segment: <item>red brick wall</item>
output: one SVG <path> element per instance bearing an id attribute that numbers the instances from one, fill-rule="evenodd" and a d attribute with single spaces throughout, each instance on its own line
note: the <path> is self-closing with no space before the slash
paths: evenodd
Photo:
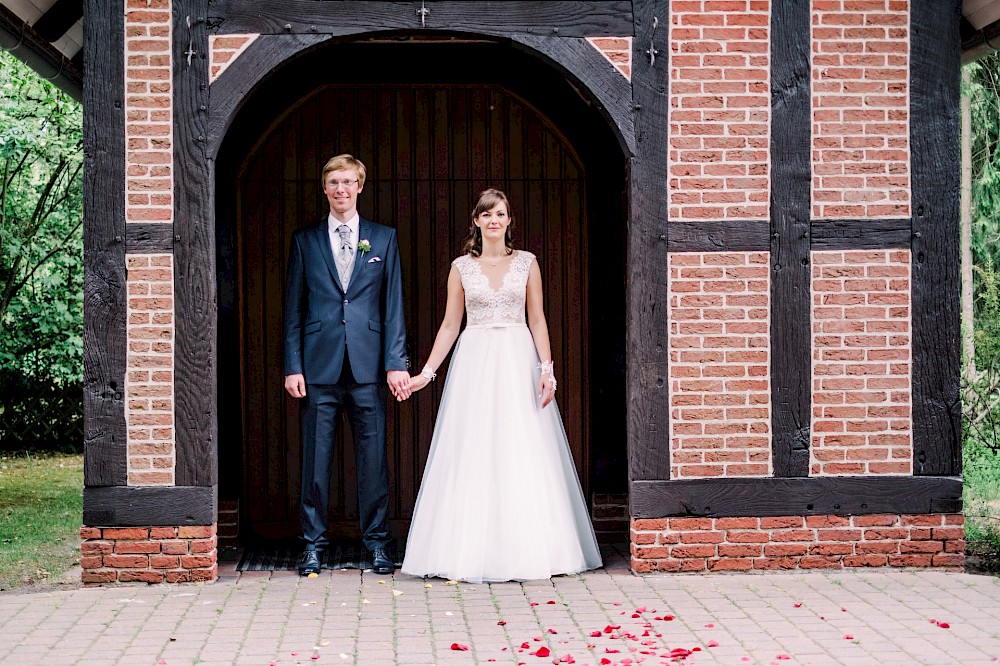
<path id="1" fill-rule="evenodd" d="M 173 380 L 174 318 L 172 254 L 159 255 L 130 255 L 126 256 L 128 297 L 127 320 L 128 350 L 125 388 L 126 402 L 125 416 L 128 429 L 128 485 L 173 485 L 175 458 Z"/>
<path id="2" fill-rule="evenodd" d="M 670 24 L 669 197 L 671 219 L 726 219 L 767 218 L 769 214 L 769 160 L 770 89 L 769 0 L 676 0 L 670 3 Z"/>
<path id="3" fill-rule="evenodd" d="M 630 80 L 631 76 L 632 48 L 632 37 L 609 37 L 607 38 L 587 38 L 588 42 L 593 46 L 621 73 Z"/>
<path id="4" fill-rule="evenodd" d="M 209 40 L 210 64 L 209 79 L 210 83 L 214 82 L 225 70 L 259 35 L 255 34 L 229 34 L 225 35 L 210 35 Z"/>
<path id="5" fill-rule="evenodd" d="M 813 0 L 812 58 L 813 96 L 813 217 L 905 217 L 910 215 L 908 75 L 909 71 L 909 0 Z"/>
<path id="6" fill-rule="evenodd" d="M 658 571 L 675 572 L 736 571 L 790 569 L 837 569 L 863 567 L 942 567 L 958 569 L 964 566 L 964 517 L 952 514 L 930 515 L 800 516 L 781 517 L 633 519 L 631 536 L 632 568 L 639 573 Z"/>
<path id="7" fill-rule="evenodd" d="M 903 250 L 872 251 L 816 252 L 812 255 L 813 403 L 811 463 L 811 475 L 912 474 L 910 286 L 910 252 Z"/>
<path id="8" fill-rule="evenodd" d="M 173 218 L 172 129 L 171 6 L 169 0 L 127 0 L 125 16 L 126 61 L 125 74 L 126 95 L 125 102 L 127 151 L 126 160 L 126 222 L 143 221 L 171 222 Z"/>
<path id="9" fill-rule="evenodd" d="M 768 252 L 736 252 L 732 253 L 671 253 L 669 290 L 670 362 L 669 366 L 671 478 L 719 476 L 769 476 L 771 469 L 770 409 L 769 270 Z"/>
<path id="10" fill-rule="evenodd" d="M 211 581 L 217 577 L 217 548 L 216 525 L 206 526 L 157 527 L 81 527 L 81 553 L 82 581 L 87 584 L 141 582 L 148 583 L 167 583 Z"/>

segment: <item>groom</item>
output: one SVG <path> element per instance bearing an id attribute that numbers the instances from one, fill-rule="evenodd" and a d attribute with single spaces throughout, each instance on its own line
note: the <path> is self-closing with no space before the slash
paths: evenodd
<path id="1" fill-rule="evenodd" d="M 358 217 L 357 198 L 365 183 L 366 167 L 351 155 L 343 154 L 329 159 L 322 172 L 322 185 L 330 206 L 330 214 L 317 225 L 297 231 L 292 238 L 288 261 L 285 310 L 285 389 L 292 397 L 305 399 L 302 427 L 303 450 L 302 463 L 301 524 L 305 548 L 298 568 L 301 576 L 320 572 L 322 552 L 328 544 L 325 534 L 335 428 L 342 409 L 346 408 L 354 436 L 356 452 L 359 515 L 363 541 L 371 553 L 374 573 L 389 574 L 395 569 L 388 553 L 388 492 L 385 395 L 381 372 L 398 400 L 409 398 L 400 261 L 395 230 Z"/>

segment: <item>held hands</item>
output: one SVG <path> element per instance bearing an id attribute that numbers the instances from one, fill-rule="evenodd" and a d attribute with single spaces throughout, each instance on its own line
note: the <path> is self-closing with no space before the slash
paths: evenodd
<path id="1" fill-rule="evenodd" d="M 547 361 L 538 364 L 537 368 L 541 369 L 541 375 L 539 385 L 539 393 L 538 397 L 541 401 L 541 408 L 543 409 L 549 405 L 554 399 L 557 383 L 554 377 L 553 361 Z"/>
<path id="2" fill-rule="evenodd" d="M 419 374 L 410 376 L 410 387 L 412 392 L 416 392 L 427 386 L 431 382 L 428 378 L 422 374 Z"/>
<path id="3" fill-rule="evenodd" d="M 284 386 L 285 390 L 294 398 L 303 398 L 306 394 L 306 386 L 303 373 L 302 373 L 285 376 Z"/>
<path id="4" fill-rule="evenodd" d="M 541 401 L 541 408 L 545 408 L 554 400 L 556 388 L 556 382 L 551 373 L 546 373 L 541 375 L 539 386 L 539 398 Z"/>
<path id="5" fill-rule="evenodd" d="M 394 396 L 400 401 L 406 400 L 410 397 L 412 389 L 410 376 L 406 371 L 400 370 L 387 371 L 387 382 Z"/>

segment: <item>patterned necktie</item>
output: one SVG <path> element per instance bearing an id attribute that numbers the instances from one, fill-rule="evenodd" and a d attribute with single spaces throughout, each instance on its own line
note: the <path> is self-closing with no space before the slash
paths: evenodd
<path id="1" fill-rule="evenodd" d="M 337 228 L 340 238 L 341 247 L 337 255 L 337 263 L 342 285 L 346 291 L 349 278 L 348 269 L 352 258 L 351 237 L 350 226 L 343 224 Z"/>

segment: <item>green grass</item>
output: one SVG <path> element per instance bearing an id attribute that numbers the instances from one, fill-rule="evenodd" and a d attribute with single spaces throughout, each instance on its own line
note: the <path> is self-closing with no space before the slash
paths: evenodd
<path id="1" fill-rule="evenodd" d="M 58 579 L 62 574 L 77 563 L 79 558 L 79 533 L 82 513 L 83 455 L 48 454 L 15 456 L 6 454 L 0 457 L 0 590 Z"/>
<path id="2" fill-rule="evenodd" d="M 966 517 L 966 534 L 968 566 L 970 570 L 1000 574 L 1000 453 L 992 450 L 973 437 L 967 437 L 963 444 L 964 510 Z"/>

